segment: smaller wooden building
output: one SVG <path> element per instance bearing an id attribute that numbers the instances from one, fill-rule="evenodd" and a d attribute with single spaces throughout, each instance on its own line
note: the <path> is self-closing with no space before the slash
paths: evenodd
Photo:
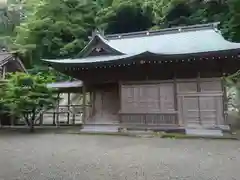
<path id="1" fill-rule="evenodd" d="M 94 32 L 90 41 L 84 49 L 79 53 L 77 57 L 72 59 L 52 60 L 44 60 L 54 68 L 59 71 L 75 78 L 82 80 L 84 84 L 83 88 L 91 93 L 92 105 L 92 110 L 90 115 L 85 117 L 85 124 L 91 124 L 100 125 L 105 124 L 110 125 L 118 125 L 122 127 L 147 127 L 152 129 L 185 128 L 196 128 L 200 127 L 211 128 L 220 128 L 228 126 L 226 117 L 227 109 L 226 94 L 223 82 L 221 77 L 228 73 L 232 73 L 238 70 L 240 66 L 240 44 L 230 42 L 224 39 L 218 29 L 216 23 L 172 28 L 155 31 L 148 31 L 120 34 L 105 35 L 99 32 Z"/>
<path id="2" fill-rule="evenodd" d="M 18 57 L 18 56 L 13 53 L 8 52 L 4 51 L 0 51 L 0 83 L 4 83 L 5 81 L 4 82 L 7 73 L 16 72 L 27 72 L 23 64 L 19 58 Z M 3 125 L 11 125 L 11 123 L 13 124 L 14 122 L 11 122 L 10 117 L 4 114 L 1 114 L 0 117 L 0 126 Z"/>
<path id="3" fill-rule="evenodd" d="M 47 87 L 52 89 L 57 93 L 60 100 L 59 100 L 54 108 L 46 111 L 42 112 L 42 116 L 41 118 L 40 125 L 54 125 L 58 126 L 75 125 L 81 125 L 83 121 L 82 117 L 83 113 L 83 99 L 82 90 L 83 82 L 81 81 L 66 81 L 62 82 L 58 82 L 52 83 L 47 84 Z M 88 105 L 86 104 L 86 106 L 90 106 Z"/>
<path id="4" fill-rule="evenodd" d="M 5 79 L 5 77 L 6 73 L 17 72 L 27 72 L 23 64 L 19 58 L 18 57 L 18 56 L 13 53 L 8 52 L 0 51 L 0 79 Z"/>

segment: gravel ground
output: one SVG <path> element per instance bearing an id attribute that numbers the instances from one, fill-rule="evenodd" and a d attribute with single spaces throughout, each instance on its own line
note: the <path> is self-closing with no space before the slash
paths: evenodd
<path id="1" fill-rule="evenodd" d="M 152 138 L 135 138 L 131 137 L 72 135 L 65 135 L 61 134 L 57 135 L 50 134 L 20 135 L 0 135 L 0 180 L 231 180 L 240 178 L 240 142 L 236 141 L 218 140 L 179 140 Z"/>

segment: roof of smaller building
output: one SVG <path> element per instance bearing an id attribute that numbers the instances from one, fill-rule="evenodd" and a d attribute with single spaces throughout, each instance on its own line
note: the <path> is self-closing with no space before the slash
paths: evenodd
<path id="1" fill-rule="evenodd" d="M 0 67 L 1 67 L 10 62 L 15 62 L 20 69 L 22 71 L 27 72 L 26 68 L 25 67 L 19 58 L 15 57 L 14 58 L 14 54 L 9 52 L 0 52 Z"/>
<path id="2" fill-rule="evenodd" d="M 60 64 L 83 64 L 104 62 L 133 58 L 140 55 L 148 53 L 148 54 L 164 56 L 181 55 L 187 55 L 203 53 L 212 52 L 216 52 L 240 49 L 240 43 L 235 43 L 225 40 L 217 28 L 217 23 L 211 23 L 209 24 L 205 24 L 189 26 L 171 28 L 154 31 L 145 31 L 129 33 L 119 34 L 105 35 L 104 37 L 101 33 L 96 33 L 93 38 L 83 50 L 84 53 L 88 49 L 92 49 L 96 45 L 94 39 L 98 39 L 98 43 L 100 42 L 113 50 L 112 52 L 120 52 L 121 54 L 114 54 L 87 57 L 80 53 L 81 57 L 79 58 L 68 59 L 58 60 L 44 60 L 53 64 L 55 63 Z"/>
<path id="3" fill-rule="evenodd" d="M 7 62 L 12 56 L 12 54 L 8 52 L 0 52 L 0 65 L 1 65 Z"/>
<path id="4" fill-rule="evenodd" d="M 47 87 L 50 88 L 62 89 L 67 88 L 74 88 L 81 87 L 83 86 L 83 82 L 81 81 L 66 81 L 64 82 L 59 82 L 51 83 L 47 84 Z"/>

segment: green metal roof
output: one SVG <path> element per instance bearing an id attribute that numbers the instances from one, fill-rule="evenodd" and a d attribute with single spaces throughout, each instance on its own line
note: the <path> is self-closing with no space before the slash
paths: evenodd
<path id="1" fill-rule="evenodd" d="M 240 43 L 236 43 L 230 42 L 224 39 L 217 27 L 217 23 L 210 23 L 212 24 L 207 24 L 190 26 L 171 28 L 155 31 L 146 31 L 130 33 L 108 35 L 104 36 L 97 34 L 92 38 L 98 38 L 102 40 L 104 44 L 106 44 L 110 47 L 117 51 L 122 53 L 124 55 L 108 55 L 103 56 L 87 57 L 76 59 L 54 60 L 44 60 L 50 63 L 76 63 L 85 63 L 91 63 L 98 62 L 111 61 L 129 58 L 143 54 L 147 52 L 151 54 L 158 55 L 164 55 L 168 56 L 175 55 L 182 55 L 203 53 L 223 51 L 240 49 Z M 90 42 L 85 48 L 91 47 L 92 45 Z"/>

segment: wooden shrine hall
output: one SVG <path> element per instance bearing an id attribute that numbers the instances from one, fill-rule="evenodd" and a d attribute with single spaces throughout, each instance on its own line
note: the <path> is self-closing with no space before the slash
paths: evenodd
<path id="1" fill-rule="evenodd" d="M 209 128 L 223 128 L 228 126 L 227 117 L 227 104 L 226 93 L 221 76 L 235 72 L 240 68 L 240 43 L 235 43 L 225 40 L 217 28 L 217 23 L 198 25 L 172 28 L 153 31 L 147 31 L 119 34 L 104 35 L 103 33 L 95 31 L 92 36 L 90 41 L 77 57 L 71 59 L 45 60 L 49 65 L 59 71 L 84 82 L 83 88 L 91 94 L 92 105 L 92 109 L 90 114 L 84 118 L 84 125 L 115 125 L 126 128 L 135 127 L 142 127 L 152 129 L 196 128 L 200 127 Z"/>

